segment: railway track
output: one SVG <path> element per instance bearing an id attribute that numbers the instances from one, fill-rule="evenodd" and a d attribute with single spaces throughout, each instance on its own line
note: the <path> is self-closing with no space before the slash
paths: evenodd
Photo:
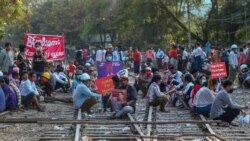
<path id="1" fill-rule="evenodd" d="M 63 106 L 61 103 L 57 105 L 63 107 L 58 109 L 47 110 L 45 114 L 39 113 L 35 110 L 21 108 L 19 111 L 13 113 L 7 112 L 9 111 L 0 114 L 0 118 L 18 119 L 41 118 L 47 118 L 58 119 L 52 124 L 44 123 L 44 125 L 28 124 L 22 124 L 25 130 L 26 128 L 33 127 L 37 129 L 33 132 L 39 135 L 35 138 L 29 138 L 29 140 L 52 141 L 83 141 L 87 140 L 108 141 L 112 140 L 121 141 L 135 140 L 138 141 L 142 140 L 149 141 L 173 141 L 171 140 L 189 141 L 193 140 L 198 141 L 219 141 L 223 140 L 232 141 L 246 141 L 250 140 L 250 126 L 246 124 L 242 125 L 239 127 L 232 127 L 228 128 L 215 126 L 216 124 L 205 122 L 207 123 L 198 123 L 207 120 L 204 117 L 190 113 L 188 110 L 179 109 L 175 107 L 168 107 L 170 113 L 165 113 L 159 112 L 159 110 L 155 108 L 146 106 L 146 100 L 142 99 L 138 99 L 136 107 L 136 112 L 133 114 L 128 114 L 128 119 L 118 120 L 106 120 L 113 113 L 109 112 L 103 113 L 98 113 L 98 107 L 94 107 L 93 110 L 95 114 L 89 115 L 84 112 L 78 112 L 78 117 L 79 121 L 90 121 L 103 122 L 100 124 L 91 124 L 91 122 L 82 124 L 72 124 L 71 122 L 65 123 L 59 123 L 55 124 L 57 120 L 59 121 L 68 120 L 74 121 L 74 110 L 71 105 Z M 22 135 L 33 130 L 25 131 L 21 129 L 12 133 L 9 129 L 11 129 L 19 124 L 0 124 L 0 129 L 3 135 L 5 133 L 10 135 L 13 134 Z M 163 124 L 153 124 L 157 122 L 166 122 Z M 20 140 L 27 140 L 27 138 L 20 138 Z M 118 124 L 110 124 L 110 122 L 114 122 Z M 198 122 L 189 122 L 187 121 L 200 121 Z"/>

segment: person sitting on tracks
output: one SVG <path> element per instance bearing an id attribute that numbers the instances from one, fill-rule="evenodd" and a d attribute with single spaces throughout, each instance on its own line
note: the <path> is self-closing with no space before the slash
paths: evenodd
<path id="1" fill-rule="evenodd" d="M 67 93 L 67 89 L 68 81 L 67 77 L 63 72 L 63 67 L 60 65 L 58 65 L 53 74 L 53 78 L 55 79 L 55 90 L 60 89 L 58 88 L 62 88 L 65 93 Z"/>
<path id="2" fill-rule="evenodd" d="M 189 102 L 191 101 L 191 92 L 193 89 L 194 84 L 193 83 L 193 78 L 191 74 L 188 73 L 184 75 L 183 79 L 184 87 L 182 93 L 180 94 L 177 93 L 174 98 L 173 102 L 173 106 L 175 106 L 178 99 L 182 104 L 181 106 L 180 104 L 181 108 L 183 106 L 186 108 L 189 108 L 189 104 L 190 106 Z"/>
<path id="3" fill-rule="evenodd" d="M 128 114 L 129 113 L 133 113 L 135 112 L 135 108 L 136 104 L 137 96 L 138 95 L 136 89 L 135 90 L 134 86 L 129 85 L 129 80 L 127 76 L 122 76 L 121 79 L 121 87 L 119 89 L 127 90 L 126 91 L 126 101 L 124 102 L 112 101 L 112 105 L 113 109 L 115 112 L 111 117 L 108 118 L 113 119 L 118 119 L 122 118 Z"/>
<path id="4" fill-rule="evenodd" d="M 87 73 L 83 73 L 80 78 L 81 83 L 77 85 L 75 92 L 74 90 L 73 98 L 74 108 L 77 109 L 81 108 L 82 110 L 87 112 L 88 114 L 92 114 L 92 111 L 91 113 L 90 108 L 98 102 L 101 102 L 102 97 L 101 94 L 93 93 L 88 86 L 89 86 L 90 82 L 90 77 Z"/>
<path id="5" fill-rule="evenodd" d="M 240 114 L 241 111 L 244 115 L 246 113 L 241 109 L 248 109 L 248 105 L 242 106 L 244 105 L 239 105 L 233 102 L 231 95 L 233 92 L 233 82 L 229 80 L 225 80 L 222 84 L 222 85 L 224 89 L 221 90 L 216 97 L 212 105 L 211 111 L 210 114 L 210 118 L 214 120 L 220 120 L 224 123 L 221 125 L 226 126 L 230 125 L 229 124 L 233 126 L 238 126 L 234 123 L 231 122 Z M 225 106 L 225 105 L 227 105 L 226 109 Z"/>
<path id="6" fill-rule="evenodd" d="M 1 86 L 0 88 L 0 112 L 4 112 L 6 109 L 6 99 L 5 94 Z M 3 73 L 4 72 L 0 71 L 0 77 L 3 77 Z"/>
<path id="7" fill-rule="evenodd" d="M 51 77 L 50 73 L 46 72 L 45 71 L 42 75 L 40 82 L 39 80 L 40 84 L 39 82 L 40 86 L 41 90 L 42 88 L 44 95 L 45 93 L 45 97 L 51 97 L 53 91 L 53 87 L 49 82 L 49 81 Z"/>
<path id="8" fill-rule="evenodd" d="M 174 65 L 170 65 L 169 68 L 170 74 L 169 75 L 170 83 L 174 85 L 177 89 L 180 89 L 181 88 L 183 84 L 182 79 L 182 74 L 183 76 L 182 72 L 178 71 L 176 67 Z"/>
<path id="9" fill-rule="evenodd" d="M 152 69 L 149 67 L 147 67 L 146 70 L 145 75 L 141 77 L 138 78 L 138 83 L 139 87 L 143 94 L 143 96 L 144 98 L 147 94 L 147 88 L 152 79 L 153 75 L 152 73 Z"/>
<path id="10" fill-rule="evenodd" d="M 216 89 L 216 85 L 217 83 L 216 79 L 211 79 L 207 82 L 203 81 L 202 84 L 203 87 L 201 88 L 200 89 L 195 96 L 193 103 L 193 104 L 195 107 L 197 113 L 200 114 L 204 115 L 205 117 L 209 117 L 210 111 L 211 111 L 211 107 L 216 95 L 215 94 L 214 90 Z M 209 84 L 209 87 L 206 86 Z"/>
<path id="11" fill-rule="evenodd" d="M 150 83 L 147 95 L 148 100 L 148 104 L 151 106 L 155 106 L 156 107 L 160 105 L 160 111 L 162 112 L 166 112 L 165 107 L 166 104 L 168 100 L 167 95 L 166 95 L 160 91 L 160 89 L 159 85 L 161 82 L 161 76 L 159 75 L 154 75 L 151 82 Z"/>
<path id="12" fill-rule="evenodd" d="M 2 88 L 5 94 L 6 100 L 6 109 L 12 111 L 16 109 L 17 107 L 17 96 L 14 90 L 10 87 L 9 82 L 9 78 L 6 76 L 2 77 L 0 79 L 0 85 Z"/>
<path id="13" fill-rule="evenodd" d="M 25 107 L 29 107 L 32 102 L 34 105 L 38 110 L 39 111 L 43 112 L 45 111 L 45 107 L 41 106 L 39 100 L 39 93 L 36 87 L 35 82 L 37 79 L 37 77 L 35 73 L 34 72 L 30 72 L 29 75 L 27 72 L 23 72 L 22 75 L 22 80 L 20 85 L 21 97 L 21 102 Z"/>

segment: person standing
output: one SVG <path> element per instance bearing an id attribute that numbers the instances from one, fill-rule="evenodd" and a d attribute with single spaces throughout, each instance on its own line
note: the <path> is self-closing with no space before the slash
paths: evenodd
<path id="1" fill-rule="evenodd" d="M 162 62 L 164 58 L 165 55 L 164 52 L 160 49 L 159 48 L 156 54 L 157 65 L 159 70 L 162 69 Z"/>
<path id="2" fill-rule="evenodd" d="M 95 56 L 96 60 L 97 64 L 98 62 L 102 62 L 104 57 L 102 57 L 106 54 L 103 54 L 103 47 L 97 46 L 98 50 L 97 48 L 96 54 L 96 58 Z"/>
<path id="3" fill-rule="evenodd" d="M 191 56 L 193 57 L 194 61 L 194 66 L 191 68 L 198 70 L 198 72 L 202 72 L 202 62 L 205 58 L 206 57 L 206 53 L 202 50 L 201 46 L 198 42 L 196 46 L 196 47 L 193 51 Z"/>
<path id="4" fill-rule="evenodd" d="M 28 64 L 27 62 L 29 62 L 25 59 L 26 45 L 22 44 L 20 45 L 19 46 L 19 53 L 17 57 L 17 62 L 16 63 L 20 70 L 20 72 L 23 72 L 26 68 L 27 70 Z"/>
<path id="5" fill-rule="evenodd" d="M 230 79 L 233 83 L 234 82 L 238 68 L 238 57 L 237 50 L 238 46 L 235 44 L 234 43 L 231 47 L 231 51 L 229 55 L 229 81 Z"/>
<path id="6" fill-rule="evenodd" d="M 171 65 L 174 65 L 175 68 L 178 68 L 178 62 L 177 57 L 178 59 L 177 50 L 177 46 L 176 45 L 172 43 L 171 46 L 171 48 L 169 52 L 170 62 Z"/>
<path id="7" fill-rule="evenodd" d="M 39 42 L 38 41 L 35 45 L 36 49 L 36 51 L 34 55 L 33 54 L 32 68 L 38 78 L 39 79 L 40 79 L 43 72 L 44 72 L 45 62 L 46 64 L 46 59 L 42 51 L 41 43 Z"/>
<path id="8" fill-rule="evenodd" d="M 183 48 L 185 47 L 181 47 L 182 53 L 181 57 L 182 61 L 182 71 L 186 71 L 187 69 L 188 59 L 189 59 L 187 51 Z"/>
<path id="9" fill-rule="evenodd" d="M 137 49 L 136 47 L 133 53 L 133 57 L 134 71 L 135 75 L 139 74 L 140 72 L 140 66 L 141 58 L 141 54 L 138 50 L 138 47 Z"/>
<path id="10" fill-rule="evenodd" d="M 150 48 L 146 51 L 145 56 L 147 60 L 147 65 L 150 66 L 151 66 L 151 64 L 155 58 L 155 54 L 153 50 L 151 49 L 153 48 Z"/>
<path id="11" fill-rule="evenodd" d="M 6 75 L 10 74 L 11 72 L 12 74 L 12 70 L 14 63 L 14 52 L 12 51 L 12 47 L 11 43 L 7 42 L 6 44 L 5 42 L 5 48 L 2 52 L 1 50 L 0 57 L 0 65 L 2 72 Z"/>
<path id="12" fill-rule="evenodd" d="M 113 60 L 114 61 L 121 61 L 120 58 L 119 52 L 117 47 L 114 48 L 116 49 L 112 52 Z"/>

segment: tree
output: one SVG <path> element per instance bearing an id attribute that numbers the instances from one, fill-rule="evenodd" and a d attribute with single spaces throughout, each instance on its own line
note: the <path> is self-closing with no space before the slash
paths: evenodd
<path id="1" fill-rule="evenodd" d="M 25 7 L 22 3 L 27 1 L 19 0 L 1 0 L 0 3 L 0 39 L 2 39 L 5 35 L 4 28 L 9 25 L 15 24 L 16 22 L 20 22 L 23 27 L 26 28 L 27 26 L 26 18 L 27 18 L 28 11 L 28 7 Z"/>

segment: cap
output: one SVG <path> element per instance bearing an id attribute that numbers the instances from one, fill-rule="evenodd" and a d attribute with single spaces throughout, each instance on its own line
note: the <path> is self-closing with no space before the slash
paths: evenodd
<path id="1" fill-rule="evenodd" d="M 92 65 L 90 63 L 86 63 L 85 66 L 88 67 Z"/>
<path id="2" fill-rule="evenodd" d="M 122 75 L 121 80 L 129 80 L 127 76 L 123 76 Z"/>
<path id="3" fill-rule="evenodd" d="M 83 73 L 80 78 L 80 80 L 90 80 L 90 77 L 87 73 Z"/>
<path id="4" fill-rule="evenodd" d="M 151 71 L 153 70 L 149 67 L 148 67 L 144 70 L 148 70 Z"/>
<path id="5" fill-rule="evenodd" d="M 237 49 L 239 47 L 235 44 L 233 44 L 232 46 L 231 44 L 231 49 Z"/>

